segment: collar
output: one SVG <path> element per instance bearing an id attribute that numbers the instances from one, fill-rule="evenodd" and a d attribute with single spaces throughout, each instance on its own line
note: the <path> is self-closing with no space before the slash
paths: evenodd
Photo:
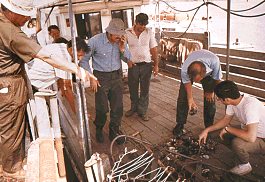
<path id="1" fill-rule="evenodd" d="M 107 32 L 103 33 L 103 42 L 104 44 L 109 43 L 110 43 L 109 39 L 107 37 L 107 33 L 105 33 Z"/>
<path id="2" fill-rule="evenodd" d="M 240 101 L 236 106 L 236 107 L 240 107 L 243 103 L 245 99 L 245 94 L 240 95 L 242 96 L 241 100 Z"/>

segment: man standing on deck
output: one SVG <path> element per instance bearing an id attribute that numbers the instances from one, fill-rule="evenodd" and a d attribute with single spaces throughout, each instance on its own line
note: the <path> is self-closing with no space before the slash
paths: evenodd
<path id="1" fill-rule="evenodd" d="M 120 129 L 121 121 L 123 113 L 123 87 L 122 76 L 121 59 L 127 62 L 131 59 L 131 56 L 126 45 L 125 34 L 125 30 L 124 23 L 121 19 L 115 18 L 110 21 L 105 33 L 98 34 L 88 40 L 88 45 L 90 49 L 89 53 L 85 55 L 79 64 L 91 74 L 92 72 L 89 63 L 89 59 L 92 57 L 93 76 L 90 77 L 90 84 L 92 89 L 95 93 L 95 99 L 96 117 L 94 123 L 96 126 L 96 137 L 98 143 L 104 143 L 103 128 L 106 122 L 107 116 L 107 112 L 109 112 L 109 106 L 110 108 L 109 140 L 112 140 L 118 135 L 120 134 Z M 124 143 L 124 139 L 120 137 L 117 141 L 118 145 Z"/>
<path id="2" fill-rule="evenodd" d="M 190 53 L 188 57 L 184 62 L 181 69 L 181 82 L 179 91 L 179 95 L 177 101 L 177 107 L 176 120 L 177 124 L 173 130 L 173 134 L 177 137 L 181 136 L 183 133 L 184 125 L 187 119 L 188 113 L 192 114 L 191 115 L 196 113 L 198 108 L 194 100 L 192 92 L 192 86 L 193 82 L 201 83 L 204 91 L 204 122 L 205 128 L 213 124 L 215 114 L 216 110 L 214 94 L 214 88 L 216 84 L 220 82 L 222 75 L 220 63 L 219 58 L 213 53 L 207 50 L 198 50 Z"/>
<path id="3" fill-rule="evenodd" d="M 7 179 L 11 178 L 20 179 L 25 179 L 25 172 L 22 167 L 22 164 L 25 154 L 23 146 L 25 138 L 25 109 L 28 96 L 27 80 L 24 67 L 24 63 L 29 62 L 32 58 L 36 57 L 60 69 L 75 73 L 79 73 L 78 67 L 73 63 L 67 63 L 63 60 L 54 58 L 52 54 L 44 50 L 33 40 L 27 37 L 27 35 L 21 31 L 20 27 L 26 23 L 35 12 L 33 6 L 33 0 L 0 0 L 1 5 L 0 22 L 0 101 L 0 133 L 1 143 L 0 143 L 2 158 L 3 176 Z"/>
<path id="4" fill-rule="evenodd" d="M 249 153 L 265 154 L 265 108 L 264 104 L 257 99 L 246 94 L 240 95 L 237 85 L 233 82 L 228 80 L 220 83 L 215 87 L 215 93 L 218 98 L 223 104 L 227 106 L 225 116 L 221 120 L 217 121 L 214 125 L 210 126 L 203 130 L 199 137 L 199 143 L 205 143 L 209 132 L 215 131 L 221 129 L 220 135 L 221 139 L 227 140 L 239 160 L 240 164 L 231 169 L 230 172 L 240 175 L 243 175 L 251 172 L 252 168 L 249 162 Z M 236 116 L 241 124 L 241 128 L 237 128 L 229 125 L 232 120 L 234 115 Z"/>
<path id="5" fill-rule="evenodd" d="M 158 66 L 158 62 L 157 43 L 154 35 L 151 29 L 145 27 L 148 23 L 148 15 L 144 13 L 140 13 L 136 16 L 135 25 L 131 28 L 126 30 L 127 37 L 128 41 L 129 49 L 132 55 L 132 62 L 128 62 L 128 84 L 130 93 L 131 107 L 125 114 L 126 117 L 132 116 L 136 111 L 143 121 L 148 121 L 149 119 L 147 113 L 148 106 L 149 102 L 149 90 L 150 82 L 152 71 L 152 59 L 153 61 L 154 67 L 153 71 L 155 76 L 157 75 L 159 70 Z M 140 95 L 139 92 L 139 85 L 140 87 Z"/>

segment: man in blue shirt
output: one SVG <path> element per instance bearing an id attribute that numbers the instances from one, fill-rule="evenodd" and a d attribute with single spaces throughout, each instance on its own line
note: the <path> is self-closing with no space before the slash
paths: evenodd
<path id="1" fill-rule="evenodd" d="M 79 64 L 91 74 L 90 79 L 90 84 L 92 89 L 95 93 L 95 100 L 96 116 L 94 124 L 96 125 L 96 138 L 99 143 L 103 143 L 104 139 L 102 130 L 106 122 L 107 115 L 106 115 L 109 110 L 109 104 L 110 106 L 110 114 L 109 135 L 109 139 L 112 140 L 121 132 L 119 130 L 123 113 L 123 89 L 122 76 L 121 59 L 127 62 L 131 59 L 131 55 L 125 42 L 125 29 L 124 24 L 122 20 L 117 18 L 113 18 L 106 29 L 106 33 L 97 34 L 89 40 L 88 45 L 90 49 L 89 53 L 85 55 Z M 92 60 L 93 74 L 89 64 L 89 60 L 92 56 Z M 121 138 L 117 140 L 117 144 L 122 144 L 125 140 Z"/>
<path id="2" fill-rule="evenodd" d="M 213 123 L 216 110 L 214 95 L 214 88 L 216 84 L 220 82 L 222 75 L 219 58 L 213 53 L 207 50 L 198 50 L 190 53 L 188 57 L 184 62 L 181 69 L 181 82 L 178 99 L 177 100 L 177 109 L 176 120 L 177 124 L 173 131 L 173 134 L 178 137 L 183 134 L 183 129 L 187 119 L 188 113 L 195 114 L 197 110 L 197 106 L 193 98 L 192 91 L 192 83 L 194 82 L 201 83 L 204 91 L 204 123 L 205 127 L 211 126 Z"/>

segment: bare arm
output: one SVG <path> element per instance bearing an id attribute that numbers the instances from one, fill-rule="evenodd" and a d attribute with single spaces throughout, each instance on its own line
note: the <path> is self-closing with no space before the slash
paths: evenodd
<path id="1" fill-rule="evenodd" d="M 227 132 L 240 138 L 248 142 L 255 142 L 255 141 L 257 137 L 257 131 L 258 123 L 255 123 L 247 125 L 245 129 L 241 129 L 232 127 L 227 127 Z"/>
<path id="2" fill-rule="evenodd" d="M 153 47 L 155 48 L 151 48 L 150 51 L 152 59 L 154 62 L 154 67 L 153 71 L 155 76 L 158 74 L 159 70 L 158 63 L 159 63 L 158 60 L 158 54 L 157 47 Z"/>
<path id="3" fill-rule="evenodd" d="M 204 143 L 205 143 L 209 132 L 215 131 L 220 129 L 223 128 L 229 124 L 233 117 L 234 116 L 226 115 L 222 118 L 222 119 L 218 121 L 214 124 L 211 126 L 210 126 L 203 130 L 199 136 L 199 143 L 203 142 Z"/>
<path id="4" fill-rule="evenodd" d="M 192 85 L 189 81 L 189 83 L 186 83 L 184 84 L 186 92 L 187 92 L 187 97 L 189 108 L 189 112 L 192 108 L 196 109 L 198 108 L 193 98 L 192 91 Z"/>
<path id="5" fill-rule="evenodd" d="M 152 48 L 150 49 L 151 57 L 154 62 L 154 66 L 158 66 L 158 54 L 157 47 Z"/>
<path id="6" fill-rule="evenodd" d="M 66 61 L 64 58 L 57 55 L 50 54 L 45 48 L 42 48 L 38 53 L 38 54 L 33 57 L 38 58 L 46 62 L 56 68 L 69 72 L 76 74 L 78 74 L 79 77 L 79 68 L 76 64 Z"/>

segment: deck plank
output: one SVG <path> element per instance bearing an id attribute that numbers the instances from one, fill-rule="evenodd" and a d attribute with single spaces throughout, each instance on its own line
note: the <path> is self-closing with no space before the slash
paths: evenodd
<path id="1" fill-rule="evenodd" d="M 124 133 L 131 135 L 137 132 L 140 132 L 143 139 L 152 143 L 153 144 L 160 144 L 168 140 L 173 137 L 172 130 L 176 123 L 176 102 L 178 95 L 180 81 L 166 76 L 160 75 L 151 81 L 150 88 L 150 93 L 148 113 L 150 120 L 146 122 L 141 120 L 136 113 L 130 117 L 123 116 L 122 121 L 121 128 Z M 203 92 L 200 86 L 195 86 L 193 89 L 194 97 L 199 109 L 197 114 L 193 116 L 188 116 L 187 122 L 185 128 L 188 133 L 192 133 L 193 135 L 198 137 L 198 134 L 204 129 L 203 118 Z M 108 120 L 104 129 L 104 135 L 106 139 L 104 144 L 98 144 L 95 140 L 95 127 L 93 123 L 95 116 L 94 99 L 94 95 L 88 88 L 86 92 L 88 111 L 90 115 L 91 135 L 93 141 L 92 144 L 93 151 L 102 152 L 109 154 L 109 147 L 110 143 L 108 139 L 108 131 L 109 115 Z M 233 166 L 232 160 L 233 156 L 231 150 L 220 143 L 217 148 L 215 153 L 211 157 L 208 162 L 223 168 L 229 168 Z M 128 86 L 125 82 L 123 98 L 124 104 L 124 113 L 130 109 L 130 99 L 128 90 Z M 252 159 L 254 166 L 254 174 L 263 175 L 262 171 L 265 167 L 265 165 L 256 160 Z M 215 117 L 216 119 L 220 119 L 224 116 L 225 108 L 220 102 L 216 102 L 217 110 Z M 218 138 L 218 131 L 210 135 Z M 237 124 L 237 119 L 232 122 Z"/>

